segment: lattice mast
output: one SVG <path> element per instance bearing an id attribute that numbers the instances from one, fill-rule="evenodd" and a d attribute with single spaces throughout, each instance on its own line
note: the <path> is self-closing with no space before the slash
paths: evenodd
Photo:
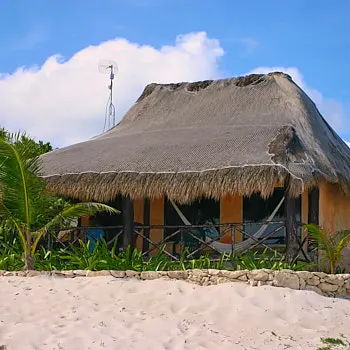
<path id="1" fill-rule="evenodd" d="M 100 73 L 109 74 L 109 86 L 108 84 L 109 93 L 105 111 L 105 115 L 104 124 L 103 130 L 104 132 L 115 126 L 116 122 L 116 118 L 115 107 L 113 103 L 113 84 L 114 78 L 117 73 L 118 69 L 116 62 L 108 60 L 100 61 L 98 68 Z"/>

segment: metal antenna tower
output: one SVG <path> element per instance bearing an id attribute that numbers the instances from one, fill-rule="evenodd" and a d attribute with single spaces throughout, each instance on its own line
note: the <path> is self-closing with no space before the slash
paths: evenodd
<path id="1" fill-rule="evenodd" d="M 104 132 L 115 126 L 116 122 L 115 111 L 115 107 L 113 103 L 113 82 L 114 78 L 117 73 L 118 69 L 116 62 L 108 60 L 104 60 L 99 63 L 98 68 L 99 72 L 105 74 L 109 74 L 109 78 L 110 82 L 108 86 L 109 92 L 109 94 L 106 106 L 103 132 Z"/>

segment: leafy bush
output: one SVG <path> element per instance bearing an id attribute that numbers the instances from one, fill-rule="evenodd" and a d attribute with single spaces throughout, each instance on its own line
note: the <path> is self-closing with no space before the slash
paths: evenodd
<path id="1" fill-rule="evenodd" d="M 46 250 L 42 245 L 35 254 L 35 268 L 38 270 L 91 270 L 95 271 L 102 270 L 119 270 L 123 271 L 127 270 L 142 271 L 168 271 L 194 269 L 221 269 L 231 270 L 235 269 L 240 270 L 266 269 L 279 270 L 284 269 L 299 270 L 303 270 L 308 266 L 304 263 L 297 263 L 296 261 L 290 264 L 286 263 L 283 257 L 278 256 L 277 253 L 271 254 L 267 249 L 260 253 L 247 252 L 246 254 L 234 257 L 230 254 L 222 254 L 218 260 L 212 260 L 209 255 L 203 255 L 196 259 L 186 259 L 189 253 L 186 249 L 178 261 L 170 260 L 164 251 L 165 246 L 157 252 L 154 256 L 148 257 L 143 256 L 142 252 L 128 248 L 125 252 L 121 252 L 117 254 L 115 252 L 117 241 L 115 240 L 112 249 L 108 249 L 106 241 L 102 239 L 100 242 L 96 242 L 93 250 L 90 249 L 90 241 L 86 242 L 80 241 L 75 245 L 71 244 L 65 249 L 60 249 Z M 20 270 L 24 267 L 21 257 L 21 247 L 19 243 L 16 239 L 10 244 L 0 243 L 0 269 L 9 270 Z"/>
<path id="2" fill-rule="evenodd" d="M 24 264 L 21 258 L 21 248 L 19 243 L 17 239 L 15 238 L 12 239 L 11 243 L 7 243 L 8 239 L 6 241 L 2 235 L 0 245 L 0 270 L 13 271 L 21 270 L 23 268 Z"/>
<path id="3" fill-rule="evenodd" d="M 290 263 L 286 262 L 284 257 L 278 254 L 276 251 L 272 252 L 266 248 L 262 253 L 255 252 L 249 251 L 243 255 L 237 256 L 235 260 L 236 268 L 237 270 L 248 269 L 246 270 L 261 269 L 265 269 L 278 270 L 287 269 L 297 271 L 305 270 L 308 267 L 310 267 L 310 265 L 306 263 L 297 262 L 296 259 Z"/>

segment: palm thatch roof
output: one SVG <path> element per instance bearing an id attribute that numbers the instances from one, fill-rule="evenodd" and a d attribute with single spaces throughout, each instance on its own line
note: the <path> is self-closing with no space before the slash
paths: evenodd
<path id="1" fill-rule="evenodd" d="M 324 119 L 312 101 L 301 88 L 296 85 L 288 75 L 276 72 L 265 75 L 257 74 L 236 78 L 188 83 L 166 84 L 149 84 L 140 97 L 117 126 L 91 140 L 53 151 L 42 156 L 43 164 L 42 174 L 51 190 L 59 194 L 90 200 L 108 201 L 119 194 L 137 198 L 166 196 L 180 202 L 186 202 L 202 196 L 217 198 L 226 194 L 237 193 L 247 195 L 260 191 L 264 197 L 270 195 L 275 185 L 288 183 L 289 193 L 294 196 L 322 181 L 339 184 L 345 193 L 350 194 L 350 150 Z"/>

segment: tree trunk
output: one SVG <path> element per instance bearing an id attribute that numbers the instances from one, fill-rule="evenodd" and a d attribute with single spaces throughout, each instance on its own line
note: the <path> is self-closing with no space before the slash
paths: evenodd
<path id="1" fill-rule="evenodd" d="M 34 257 L 30 254 L 30 250 L 29 252 L 25 252 L 23 255 L 24 265 L 24 270 L 26 271 L 30 270 L 34 270 Z"/>
<path id="2" fill-rule="evenodd" d="M 34 258 L 31 254 L 32 242 L 31 237 L 31 233 L 27 231 L 26 234 L 26 249 L 23 255 L 24 265 L 24 270 L 28 271 L 29 270 L 34 270 Z"/>

